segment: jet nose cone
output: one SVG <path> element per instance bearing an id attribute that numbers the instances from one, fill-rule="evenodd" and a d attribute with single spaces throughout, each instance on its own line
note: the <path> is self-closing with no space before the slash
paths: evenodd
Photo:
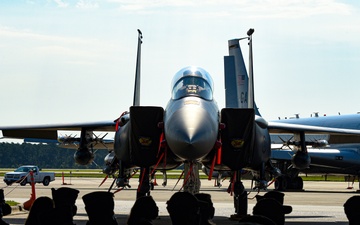
<path id="1" fill-rule="evenodd" d="M 203 108 L 197 108 L 196 110 L 187 108 L 181 108 L 174 112 L 165 122 L 165 130 L 166 140 L 171 150 L 179 157 L 184 160 L 197 160 L 206 156 L 211 150 L 216 142 L 218 130 L 218 121 Z"/>

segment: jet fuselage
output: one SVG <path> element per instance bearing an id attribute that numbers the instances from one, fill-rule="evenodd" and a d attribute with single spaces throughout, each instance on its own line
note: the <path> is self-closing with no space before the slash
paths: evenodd
<path id="1" fill-rule="evenodd" d="M 205 100 L 199 97 L 190 96 L 175 100 L 170 100 L 166 108 L 164 119 L 164 129 L 166 141 L 172 152 L 182 160 L 194 161 L 203 159 L 213 148 L 216 142 L 218 136 L 219 116 L 219 110 L 215 101 L 211 100 Z"/>
<path id="2" fill-rule="evenodd" d="M 167 144 L 174 154 L 182 160 L 195 161 L 203 159 L 213 148 L 218 137 L 219 125 L 219 110 L 217 104 L 213 98 L 213 82 L 211 77 L 204 69 L 197 67 L 186 67 L 175 74 L 172 83 L 172 96 L 166 108 L 164 116 L 164 131 Z"/>

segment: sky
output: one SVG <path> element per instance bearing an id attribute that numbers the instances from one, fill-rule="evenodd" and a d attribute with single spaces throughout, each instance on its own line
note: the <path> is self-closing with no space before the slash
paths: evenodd
<path id="1" fill-rule="evenodd" d="M 215 83 L 215 97 L 221 110 L 225 106 L 223 57 L 228 54 L 227 40 L 244 37 L 249 28 L 254 28 L 253 43 L 255 90 L 255 100 L 263 117 L 268 120 L 292 116 L 297 113 L 302 117 L 307 117 L 314 112 L 328 115 L 357 113 L 360 109 L 358 101 L 360 77 L 360 3 L 355 1 L 317 0 L 205 0 L 166 0 L 17 0 L 13 1 L 0 1 L 0 126 L 82 122 L 113 120 L 132 105 L 137 45 L 137 28 L 143 32 L 141 79 L 141 104 L 165 107 L 170 97 L 170 81 L 176 72 L 189 65 L 200 66 L 210 73 Z M 241 46 L 246 62 L 248 51 L 247 41 L 242 41 Z"/>

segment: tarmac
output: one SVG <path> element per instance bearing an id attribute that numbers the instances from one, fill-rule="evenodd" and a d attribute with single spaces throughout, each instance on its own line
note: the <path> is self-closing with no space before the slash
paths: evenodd
<path id="1" fill-rule="evenodd" d="M 285 216 L 285 225 L 314 225 L 333 224 L 342 225 L 349 224 L 344 212 L 343 205 L 346 200 L 354 195 L 359 195 L 357 188 L 348 189 L 348 182 L 310 181 L 304 183 L 304 190 L 295 192 L 285 192 L 285 196 L 284 205 L 291 205 L 293 209 L 291 213 Z M 82 196 L 93 191 L 107 191 L 111 184 L 112 180 L 108 180 L 100 187 L 98 187 L 102 180 L 101 178 L 68 178 L 64 182 L 59 178 L 46 187 L 41 184 L 36 184 L 36 197 L 45 196 L 51 197 L 51 188 L 70 187 L 80 190 L 76 203 L 78 211 L 74 218 L 74 223 L 78 225 L 85 225 L 88 218 L 85 211 L 84 204 L 82 200 Z M 211 194 L 215 209 L 215 216 L 212 221 L 217 224 L 237 224 L 237 221 L 230 220 L 230 216 L 234 214 L 233 199 L 231 195 L 226 191 L 230 181 L 225 180 L 222 187 L 214 187 L 214 181 L 201 180 L 201 192 L 207 193 Z M 159 218 L 153 221 L 154 225 L 172 224 L 166 209 L 166 202 L 173 194 L 181 189 L 182 181 L 176 186 L 177 180 L 170 179 L 167 186 L 164 188 L 158 178 L 156 187 L 151 193 L 159 208 Z M 132 187 L 121 191 L 115 194 L 115 207 L 114 212 L 119 224 L 126 224 L 127 218 L 131 208 L 135 202 L 138 180 L 131 180 Z M 5 199 L 22 203 L 30 199 L 31 189 L 30 185 L 22 186 L 15 184 L 11 186 L 6 186 L 5 184 L 1 187 L 4 189 Z M 13 213 L 2 218 L 8 223 L 15 225 L 24 224 L 29 212 L 21 209 L 21 203 L 20 206 L 13 207 Z M 244 184 L 248 192 L 248 213 L 252 214 L 252 209 L 256 203 L 255 196 L 258 194 L 263 195 L 265 191 L 258 193 L 251 189 L 251 181 L 245 180 Z M 272 190 L 274 187 L 270 186 L 268 190 Z"/>

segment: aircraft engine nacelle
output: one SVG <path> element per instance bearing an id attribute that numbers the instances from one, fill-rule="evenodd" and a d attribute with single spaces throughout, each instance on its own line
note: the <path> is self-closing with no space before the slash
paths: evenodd
<path id="1" fill-rule="evenodd" d="M 253 150 L 250 164 L 250 168 L 257 170 L 261 167 L 262 163 L 266 162 L 270 159 L 271 155 L 271 142 L 269 133 L 266 128 L 264 128 L 260 125 L 257 123 L 255 123 L 255 127 L 254 146 Z"/>
<path id="2" fill-rule="evenodd" d="M 298 169 L 302 170 L 303 169 L 309 168 L 311 161 L 311 159 L 308 153 L 301 151 L 297 151 L 292 157 L 291 161 L 293 166 Z"/>
<path id="3" fill-rule="evenodd" d="M 94 158 L 94 155 L 90 149 L 86 148 L 79 148 L 74 154 L 74 158 L 77 164 L 83 165 L 87 165 L 93 162 Z"/>

